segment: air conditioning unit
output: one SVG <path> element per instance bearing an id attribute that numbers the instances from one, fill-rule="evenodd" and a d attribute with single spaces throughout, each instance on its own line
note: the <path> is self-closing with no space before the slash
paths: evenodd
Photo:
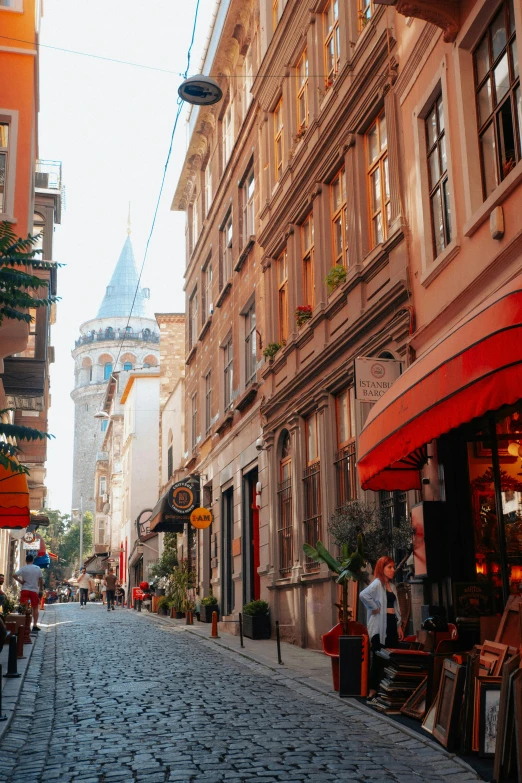
<path id="1" fill-rule="evenodd" d="M 105 503 L 108 502 L 108 493 L 103 493 L 102 497 L 102 501 Z"/>
<path id="2" fill-rule="evenodd" d="M 35 172 L 35 188 L 48 189 L 49 187 L 49 173 L 43 172 Z"/>

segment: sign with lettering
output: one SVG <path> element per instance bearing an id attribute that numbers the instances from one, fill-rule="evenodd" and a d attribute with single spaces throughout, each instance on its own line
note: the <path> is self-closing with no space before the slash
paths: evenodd
<path id="1" fill-rule="evenodd" d="M 380 399 L 399 377 L 401 373 L 401 362 L 395 360 L 365 357 L 359 357 L 355 359 L 355 396 L 359 401 L 372 403 L 376 402 Z"/>
<path id="2" fill-rule="evenodd" d="M 152 509 L 146 509 L 139 514 L 136 521 L 137 527 L 137 531 L 139 540 L 143 540 L 151 533 L 150 528 L 150 521 L 152 514 Z"/>
<path id="3" fill-rule="evenodd" d="M 196 483 L 190 479 L 186 479 L 175 483 L 170 487 L 168 495 L 168 504 L 173 511 L 180 517 L 189 517 L 193 510 L 199 506 L 199 481 Z"/>
<path id="4" fill-rule="evenodd" d="M 212 511 L 203 507 L 199 507 L 192 512 L 190 516 L 190 521 L 193 526 L 199 529 L 205 529 L 209 527 L 212 523 L 213 519 Z"/>

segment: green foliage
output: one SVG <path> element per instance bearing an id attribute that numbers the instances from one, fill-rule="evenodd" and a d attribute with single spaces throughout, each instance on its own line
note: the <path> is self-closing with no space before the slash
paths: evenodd
<path id="1" fill-rule="evenodd" d="M 178 564 L 177 549 L 177 533 L 165 533 L 164 538 L 164 549 L 161 556 L 158 561 L 149 568 L 149 575 L 151 580 L 162 578 L 169 578 L 173 573 Z"/>
<path id="2" fill-rule="evenodd" d="M 216 597 L 214 595 L 210 595 L 201 599 L 201 602 L 200 602 L 202 606 L 212 606 L 217 605 L 218 602 Z"/>
<path id="3" fill-rule="evenodd" d="M 49 519 L 49 526 L 46 528 L 41 528 L 39 532 L 46 544 L 48 550 L 59 556 L 57 560 L 52 559 L 49 568 L 43 570 L 45 580 L 47 584 L 52 584 L 56 582 L 62 582 L 71 575 L 71 570 L 63 561 L 63 556 L 61 553 L 61 547 L 62 539 L 70 522 L 70 518 L 68 514 L 62 514 L 59 510 L 46 509 L 41 510 Z"/>
<path id="4" fill-rule="evenodd" d="M 49 568 L 49 581 L 55 580 L 59 582 L 70 577 L 72 572 L 80 566 L 79 560 L 80 540 L 80 522 L 73 522 L 68 514 L 64 514 L 56 510 L 44 509 L 43 512 L 49 517 L 50 523 L 49 527 L 42 531 L 42 536 L 48 547 L 54 554 L 58 555 L 58 561 L 51 560 L 51 564 Z M 93 543 L 93 517 L 91 512 L 83 512 L 83 552 L 85 558 L 92 551 Z"/>
<path id="5" fill-rule="evenodd" d="M 273 358 L 277 352 L 281 349 L 283 343 L 279 342 L 273 342 L 269 343 L 266 349 L 264 349 L 263 354 L 265 358 Z"/>
<path id="6" fill-rule="evenodd" d="M 169 578 L 168 584 L 166 590 L 166 597 L 170 600 L 171 604 L 178 612 L 182 612 L 186 611 L 190 601 L 187 591 L 193 586 L 195 574 L 189 569 L 189 565 L 187 559 L 182 559 L 174 570 Z"/>
<path id="7" fill-rule="evenodd" d="M 328 294 L 332 294 L 340 284 L 346 280 L 347 273 L 345 267 L 341 265 L 336 265 L 330 270 L 325 279 L 325 281 L 328 290 Z"/>
<path id="8" fill-rule="evenodd" d="M 13 590 L 9 588 L 5 588 L 4 592 L 6 596 L 3 603 L 3 614 L 4 616 L 15 612 L 15 610 L 19 603 L 19 599 L 17 594 Z"/>
<path id="9" fill-rule="evenodd" d="M 410 550 L 412 545 L 412 529 L 409 520 L 405 519 L 399 520 L 398 524 L 390 528 L 389 519 L 385 512 L 378 506 L 365 503 L 355 500 L 346 503 L 332 515 L 328 526 L 328 530 L 334 543 L 341 547 L 346 544 L 350 548 L 355 547 L 358 536 L 362 535 L 366 558 L 374 565 L 381 556 L 387 555 L 392 556 L 399 550 Z"/>
<path id="10" fill-rule="evenodd" d="M 243 614 L 251 616 L 267 616 L 269 609 L 269 605 L 266 601 L 262 600 L 255 600 L 248 603 L 243 606 Z"/>
<path id="11" fill-rule="evenodd" d="M 158 612 L 161 608 L 161 610 L 167 609 L 171 606 L 170 605 L 169 599 L 165 596 L 161 596 L 158 600 L 157 606 L 158 608 Z"/>

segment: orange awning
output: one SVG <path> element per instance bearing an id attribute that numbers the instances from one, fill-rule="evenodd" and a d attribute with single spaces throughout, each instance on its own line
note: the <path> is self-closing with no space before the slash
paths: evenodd
<path id="1" fill-rule="evenodd" d="M 29 492 L 26 474 L 14 473 L 10 469 L 0 466 L 0 528 L 9 529 L 22 529 L 28 526 L 30 522 L 29 499 Z"/>
<path id="2" fill-rule="evenodd" d="M 422 464 L 425 444 L 459 426 L 498 408 L 516 403 L 522 396 L 522 274 L 502 288 L 473 310 L 420 358 L 415 361 L 372 408 L 359 440 L 358 471 L 362 489 L 381 490 L 397 490 L 420 489 L 419 468 Z"/>

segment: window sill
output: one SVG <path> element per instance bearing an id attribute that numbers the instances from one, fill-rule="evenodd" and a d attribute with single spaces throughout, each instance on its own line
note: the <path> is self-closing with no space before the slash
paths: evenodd
<path id="1" fill-rule="evenodd" d="M 252 382 L 247 388 L 243 394 L 239 397 L 235 403 L 236 410 L 241 411 L 245 408 L 254 400 L 257 395 L 260 384 L 256 382 Z"/>
<path id="2" fill-rule="evenodd" d="M 431 284 L 453 259 L 457 256 L 460 251 L 461 247 L 460 239 L 458 237 L 453 240 L 450 243 L 441 254 L 434 259 L 421 277 L 420 282 L 422 286 L 427 287 Z"/>
<path id="3" fill-rule="evenodd" d="M 492 210 L 501 204 L 522 181 L 522 161 L 520 161 L 501 184 L 495 190 L 465 224 L 463 230 L 464 236 L 471 237 L 480 227 L 483 223 L 487 221 Z"/>
<path id="4" fill-rule="evenodd" d="M 255 235 L 250 235 L 247 240 L 246 244 L 242 250 L 237 262 L 234 268 L 234 271 L 239 272 L 241 269 L 254 245 L 256 240 Z"/>
<path id="5" fill-rule="evenodd" d="M 8 222 L 12 224 L 17 224 L 17 219 L 11 216 L 6 213 L 0 213 L 0 221 L 4 222 Z M 1 10 L 13 10 L 11 9 L 0 9 Z"/>
<path id="6" fill-rule="evenodd" d="M 186 358 L 185 363 L 188 367 L 196 354 L 197 350 L 197 343 L 196 343 L 189 352 Z"/>
<path id="7" fill-rule="evenodd" d="M 198 341 L 201 341 L 206 333 L 210 327 L 212 322 L 212 315 L 210 315 L 207 319 L 200 332 L 198 336 Z"/>
<path id="8" fill-rule="evenodd" d="M 228 281 L 224 286 L 218 297 L 216 301 L 216 307 L 219 309 L 228 295 L 228 294 L 231 289 L 232 285 L 231 281 Z"/>
<path id="9" fill-rule="evenodd" d="M 229 410 L 216 428 L 216 434 L 222 434 L 227 428 L 227 427 L 232 425 L 233 415 L 233 411 Z"/>

